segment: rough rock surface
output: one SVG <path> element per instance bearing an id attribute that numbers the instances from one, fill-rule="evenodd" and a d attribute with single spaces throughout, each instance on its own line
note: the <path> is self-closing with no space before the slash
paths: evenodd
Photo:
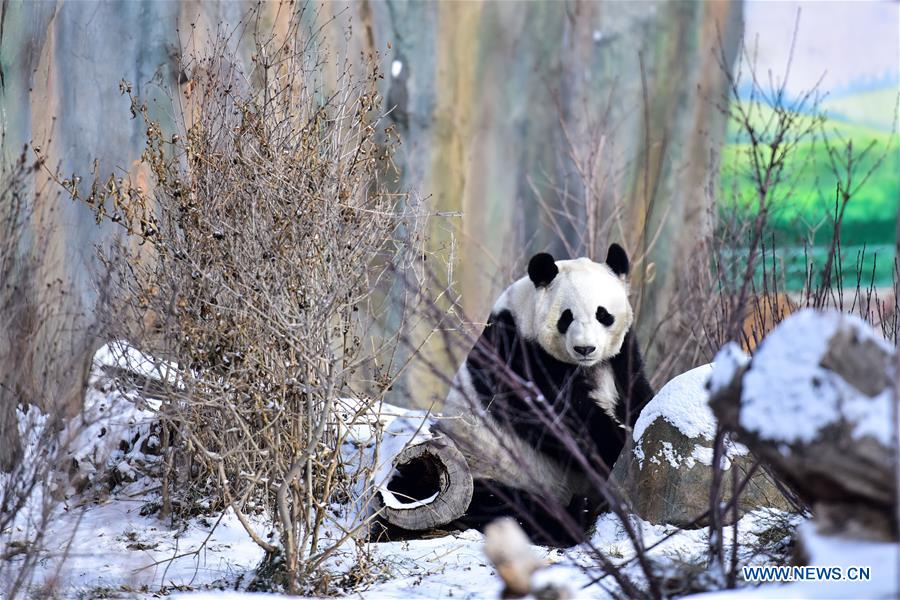
<path id="1" fill-rule="evenodd" d="M 823 534 L 841 533 L 860 539 L 897 539 L 896 490 L 896 425 L 894 387 L 894 350 L 861 319 L 834 311 L 820 312 L 805 309 L 789 318 L 767 336 L 751 361 L 725 359 L 725 352 L 735 355 L 734 349 L 722 349 L 713 378 L 711 405 L 719 419 L 809 505 Z"/>
<path id="2" fill-rule="evenodd" d="M 705 526 L 708 522 L 703 516 L 708 509 L 710 488 L 713 474 L 713 442 L 715 434 L 715 419 L 708 405 L 707 381 L 712 371 L 712 365 L 705 365 L 678 376 L 668 383 L 643 410 L 635 426 L 633 451 L 625 450 L 614 466 L 613 477 L 619 483 L 637 515 L 655 524 L 667 523 L 684 527 Z M 743 489 L 739 507 L 740 515 L 759 507 L 787 508 L 787 503 L 768 475 L 759 469 Z M 726 441 L 725 465 L 723 498 L 727 503 L 731 498 L 732 469 L 738 469 L 739 481 L 743 480 L 754 462 L 746 447 Z"/>

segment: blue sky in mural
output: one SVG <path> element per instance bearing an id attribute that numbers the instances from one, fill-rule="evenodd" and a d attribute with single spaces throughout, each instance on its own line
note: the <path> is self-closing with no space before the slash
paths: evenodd
<path id="1" fill-rule="evenodd" d="M 881 157 L 882 163 L 848 205 L 842 229 L 845 268 L 862 259 L 880 286 L 891 284 L 898 197 L 900 193 L 900 147 L 895 130 L 900 88 L 900 2 L 774 2 L 752 1 L 745 3 L 745 53 L 742 59 L 742 96 L 745 101 L 749 93 L 748 60 L 756 64 L 756 77 L 764 89 L 781 86 L 787 72 L 785 89 L 789 98 L 795 99 L 816 86 L 822 98 L 818 108 L 828 117 L 818 135 L 827 137 L 834 147 L 845 147 L 850 140 L 857 152 L 872 144 L 872 150 L 854 173 L 856 180 Z M 790 192 L 783 195 L 777 206 L 770 206 L 770 222 L 780 234 L 776 244 L 787 268 L 788 288 L 802 287 L 808 260 L 815 262 L 823 255 L 835 206 L 835 178 L 823 143 L 810 140 L 798 146 L 787 169 L 791 174 Z M 734 171 L 722 170 L 725 190 L 733 180 L 747 197 L 752 197 L 752 183 L 741 173 L 740 158 L 747 147 L 738 130 L 732 128 L 726 155 L 736 159 Z M 795 27 L 797 34 L 792 48 Z"/>
<path id="2" fill-rule="evenodd" d="M 787 89 L 794 95 L 812 87 L 822 77 L 821 89 L 832 96 L 889 87 L 896 93 L 900 75 L 900 2 L 774 2 L 752 1 L 745 4 L 745 38 L 749 48 L 758 40 L 757 62 L 761 73 L 772 72 L 775 77 L 782 77 L 790 54 L 790 42 L 799 12 L 799 27 Z"/>

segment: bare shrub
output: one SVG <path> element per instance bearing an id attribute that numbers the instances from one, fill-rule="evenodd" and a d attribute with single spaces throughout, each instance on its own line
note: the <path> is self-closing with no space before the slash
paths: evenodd
<path id="1" fill-rule="evenodd" d="M 14 350 L 31 324 L 28 318 L 30 288 L 28 284 L 36 266 L 25 257 L 20 245 L 27 228 L 30 214 L 26 192 L 26 180 L 36 167 L 27 160 L 26 148 L 12 165 L 4 161 L 0 165 L 0 471 L 0 537 L 4 549 L 0 557 L 0 588 L 12 598 L 29 584 L 39 552 L 33 551 L 40 546 L 53 505 L 52 501 L 40 503 L 39 510 L 34 510 L 34 499 L 40 496 L 42 483 L 48 480 L 53 464 L 52 428 L 33 428 L 26 425 L 20 432 L 18 409 L 21 404 L 27 404 L 29 399 L 23 398 L 23 387 L 17 379 L 23 357 Z M 31 429 L 35 429 L 39 456 L 26 455 L 22 440 L 32 434 Z M 12 526 L 19 519 L 27 523 L 36 523 L 34 530 L 20 537 L 14 535 Z M 15 569 L 12 562 L 15 557 L 20 557 Z"/>
<path id="2" fill-rule="evenodd" d="M 21 458 L 22 449 L 17 426 L 16 410 L 19 387 L 14 378 L 20 370 L 21 355 L 13 350 L 13 342 L 26 332 L 28 320 L 26 315 L 27 297 L 31 290 L 26 288 L 35 267 L 22 257 L 21 239 L 26 230 L 28 219 L 26 199 L 26 179 L 35 167 L 27 162 L 27 156 L 24 150 L 14 164 L 10 166 L 5 160 L 0 165 L 0 442 L 0 470 L 8 472 L 14 468 Z"/>
<path id="3" fill-rule="evenodd" d="M 404 366 L 394 359 L 398 334 L 378 326 L 392 296 L 385 276 L 394 268 L 413 276 L 422 251 L 424 217 L 419 205 L 406 196 L 387 193 L 395 137 L 379 126 L 381 100 L 375 88 L 380 75 L 371 57 L 364 57 L 365 73 L 358 77 L 348 60 L 324 48 L 316 32 L 305 29 L 306 8 L 299 8 L 284 33 L 277 36 L 249 15 L 243 35 L 219 34 L 207 45 L 186 53 L 179 67 L 186 82 L 173 100 L 179 118 L 174 132 L 166 132 L 124 82 L 121 90 L 131 98 L 133 115 L 145 123 L 147 140 L 140 167 L 148 180 L 94 176 L 86 192 L 75 178 L 56 177 L 70 194 L 95 210 L 98 219 L 119 223 L 137 243 L 126 252 L 117 315 L 129 327 L 117 330 L 159 361 L 153 374 L 161 386 L 164 458 L 162 515 L 191 513 L 190 489 L 211 489 L 221 508 L 230 507 L 266 555 L 255 588 L 314 589 L 312 575 L 341 543 L 364 532 L 365 521 L 357 516 L 353 502 L 367 473 L 349 473 L 340 452 L 354 425 L 374 423 L 379 401 Z M 239 45 L 248 42 L 254 47 L 248 71 L 238 62 Z M 253 513 L 259 511 L 274 520 L 274 533 L 254 524 Z M 419 291 L 413 286 L 403 288 L 400 300 L 412 305 Z M 331 69 L 338 74 L 330 85 L 325 79 Z"/>
<path id="4" fill-rule="evenodd" d="M 820 104 L 822 96 L 818 85 L 793 97 L 786 91 L 791 67 L 790 59 L 777 83 L 767 83 L 757 71 L 752 51 L 741 47 L 746 66 L 733 70 L 721 53 L 720 67 L 728 78 L 729 90 L 718 105 L 741 138 L 747 141 L 744 151 L 735 155 L 733 164 L 721 165 L 721 172 L 730 174 L 732 186 L 726 189 L 711 181 L 708 187 L 713 203 L 715 229 L 709 239 L 699 240 L 693 272 L 686 275 L 697 291 L 678 333 L 691 337 L 708 360 L 728 341 L 739 341 L 748 351 L 756 347 L 767 332 L 798 308 L 830 308 L 857 313 L 881 328 L 886 339 L 896 341 L 896 328 L 891 326 L 893 306 L 880 300 L 874 273 L 865 267 L 867 250 L 854 257 L 842 251 L 842 230 L 847 207 L 882 166 L 892 151 L 893 134 L 881 149 L 874 139 L 861 149 L 854 146 L 854 141 L 831 129 Z M 804 278 L 801 290 L 788 290 L 783 234 L 775 230 L 770 220 L 771 215 L 793 202 L 800 174 L 812 167 L 813 151 L 802 155 L 798 150 L 803 143 L 824 148 L 830 180 L 819 181 L 823 197 L 834 197 L 833 210 L 824 210 L 815 222 L 806 224 Z M 810 254 L 816 240 L 826 248 L 825 256 L 818 260 Z M 736 182 L 743 181 L 752 197 L 743 196 Z M 799 14 L 791 44 L 796 43 Z M 739 91 L 743 88 L 749 90 L 742 101 Z"/>

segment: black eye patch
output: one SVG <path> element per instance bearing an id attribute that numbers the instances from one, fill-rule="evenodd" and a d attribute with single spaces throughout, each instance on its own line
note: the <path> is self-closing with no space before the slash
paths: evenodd
<path id="1" fill-rule="evenodd" d="M 574 320 L 571 310 L 567 309 L 562 313 L 557 323 L 557 329 L 561 334 L 565 334 L 567 330 L 571 324 Z"/>
<path id="2" fill-rule="evenodd" d="M 604 307 L 600 306 L 597 310 L 596 315 L 597 320 L 603 325 L 607 327 L 611 326 L 615 320 L 614 318 Z"/>

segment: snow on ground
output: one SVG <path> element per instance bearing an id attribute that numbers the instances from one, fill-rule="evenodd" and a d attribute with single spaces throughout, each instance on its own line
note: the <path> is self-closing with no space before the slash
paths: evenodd
<path id="1" fill-rule="evenodd" d="M 502 584 L 483 554 L 483 535 L 471 530 L 433 539 L 405 541 L 370 545 L 373 563 L 381 568 L 380 582 L 350 594 L 351 597 L 391 600 L 449 598 L 468 600 L 500 597 Z M 535 554 L 549 563 L 549 568 L 536 572 L 533 582 L 564 581 L 578 598 L 603 600 L 614 597 L 615 585 L 610 576 L 593 584 L 592 578 L 602 576 L 601 572 L 584 568 L 596 563 L 585 547 L 565 551 L 534 546 Z M 656 546 L 650 553 L 662 569 L 686 562 L 705 563 L 708 535 L 705 529 L 679 531 L 673 526 L 656 526 L 636 518 L 632 524 L 643 537 L 645 547 Z M 617 563 L 629 563 L 625 569 L 631 578 L 641 581 L 640 569 L 633 560 L 635 553 L 621 523 L 612 514 L 601 516 L 591 542 L 593 546 Z M 739 525 L 740 541 L 745 544 L 753 544 L 781 514 L 773 511 L 757 511 L 744 516 Z M 185 600 L 249 598 L 256 596 L 183 593 L 175 597 Z M 726 539 L 731 540 L 731 528 L 725 528 Z"/>
<path id="2" fill-rule="evenodd" d="M 65 501 L 45 540 L 43 558 L 33 583 L 56 580 L 60 597 L 151 597 L 155 594 L 182 591 L 185 599 L 245 597 L 237 592 L 219 592 L 246 585 L 264 553 L 250 539 L 232 512 L 199 516 L 174 526 L 146 508 L 159 501 L 159 482 L 149 477 L 140 476 L 136 481 L 119 486 L 112 495 L 98 500 L 84 500 L 76 493 Z M 478 598 L 499 597 L 502 585 L 483 553 L 483 536 L 476 531 L 464 531 L 437 538 L 365 545 L 370 554 L 368 566 L 376 582 L 355 592 L 350 596 L 378 598 Z M 589 586 L 591 576 L 600 574 L 583 568 L 596 563 L 583 548 L 564 551 L 535 547 L 535 552 L 553 566 L 535 577 L 565 579 L 581 598 L 610 598 L 611 577 Z M 643 534 L 645 546 L 655 544 L 668 535 L 675 534 L 652 552 L 661 560 L 704 560 L 706 530 L 676 532 L 675 528 L 655 526 L 635 518 L 634 525 Z M 148 413 L 131 406 L 130 413 L 120 405 L 128 400 L 115 391 L 91 390 L 86 407 L 112 412 L 110 406 L 118 407 L 120 413 L 114 421 L 125 430 L 125 437 L 148 437 Z M 623 528 L 612 515 L 602 516 L 592 542 L 601 552 L 619 562 L 629 561 L 635 554 Z M 358 547 L 349 543 L 327 562 L 336 577 L 359 567 Z M 423 435 L 421 427 L 410 428 L 422 415 L 409 416 L 390 409 L 387 430 L 398 435 Z M 753 514 L 741 521 L 742 536 L 749 536 L 760 516 Z M 124 462 L 121 449 L 110 450 L 108 465 Z M 266 523 L 257 518 L 255 525 L 264 534 L 268 531 Z M 633 576 L 640 577 L 636 564 L 626 568 Z M 98 450 L 94 460 L 102 459 Z"/>
<path id="3" fill-rule="evenodd" d="M 250 540 L 231 511 L 211 517 L 199 517 L 175 529 L 151 514 L 150 506 L 159 504 L 159 481 L 147 476 L 160 459 L 153 451 L 159 447 L 154 406 L 132 392 L 120 392 L 103 375 L 103 367 L 153 363 L 141 354 L 109 344 L 97 352 L 82 413 L 69 421 L 56 438 L 48 420 L 34 406 L 19 414 L 20 431 L 25 442 L 25 462 L 34 465 L 32 472 L 44 475 L 39 463 L 43 461 L 70 465 L 68 473 L 38 484 L 9 528 L 0 535 L 0 540 L 13 547 L 31 543 L 40 527 L 43 511 L 52 510 L 50 524 L 40 545 L 40 558 L 31 585 L 57 587 L 65 598 L 86 596 L 161 589 L 177 586 L 203 585 L 250 570 L 259 562 L 263 552 Z M 0 570 L 0 596 L 23 559 L 17 555 Z M 4 480 L 5 474 L 0 475 L 0 488 L 7 490 L 13 482 Z M 48 444 L 51 437 L 59 442 Z M 114 483 L 114 493 L 107 492 Z"/>
<path id="4" fill-rule="evenodd" d="M 757 587 L 725 592 L 717 592 L 697 596 L 705 600 L 741 600 L 745 598 L 762 599 L 893 599 L 900 597 L 900 544 L 854 540 L 837 537 L 828 537 L 818 534 L 812 522 L 802 523 L 799 529 L 803 546 L 809 557 L 809 566 L 828 568 L 831 577 L 835 574 L 834 567 L 841 567 L 841 580 L 824 580 L 822 570 L 816 575 L 820 580 L 792 581 L 788 583 L 768 583 Z M 870 577 L 868 581 L 857 580 L 856 574 L 850 579 L 849 567 L 870 567 Z"/>
<path id="5" fill-rule="evenodd" d="M 158 461 L 158 457 L 152 455 L 153 449 L 159 447 L 160 440 L 151 426 L 156 415 L 136 394 L 120 392 L 101 382 L 100 373 L 105 363 L 96 361 L 81 413 L 64 423 L 61 430 L 35 406 L 17 408 L 19 431 L 24 453 L 21 464 L 24 471 L 15 475 L 0 473 L 0 486 L 6 498 L 21 495 L 26 501 L 10 531 L 19 531 L 25 538 L 41 517 L 41 512 L 53 498 L 75 500 L 76 493 L 100 477 L 112 474 L 119 482 L 134 481 L 140 477 L 135 468 Z M 66 465 L 67 470 L 51 475 L 48 463 Z M 29 491 L 22 485 L 36 479 L 36 485 Z"/>
<path id="6" fill-rule="evenodd" d="M 106 367 L 116 367 L 147 378 L 167 381 L 174 384 L 178 384 L 178 378 L 179 368 L 174 363 L 156 358 L 138 350 L 123 340 L 117 340 L 108 343 L 101 347 L 95 354 L 93 360 L 95 375 L 99 375 L 99 369 Z"/>
<path id="7" fill-rule="evenodd" d="M 159 503 L 159 481 L 147 475 L 158 458 L 150 450 L 160 441 L 154 438 L 154 407 L 134 396 L 101 384 L 96 373 L 84 405 L 88 423 L 79 429 L 69 454 L 87 471 L 115 470 L 123 479 L 110 494 L 88 495 L 69 489 L 46 536 L 34 584 L 55 580 L 60 597 L 149 597 L 181 591 L 187 599 L 245 597 L 239 590 L 248 583 L 263 554 L 230 511 L 198 516 L 176 523 L 160 519 L 153 506 Z M 372 576 L 350 596 L 378 598 L 499 598 L 502 585 L 483 553 L 483 536 L 474 530 L 435 538 L 364 545 L 346 544 L 325 563 L 336 579 L 364 564 Z M 370 470 L 369 481 L 380 482 L 390 474 L 391 459 L 411 440 L 428 436 L 428 414 L 384 406 L 377 419 L 382 429 L 380 445 L 371 426 L 361 426 L 348 443 L 359 458 L 376 460 L 376 468 Z M 591 578 L 602 576 L 586 546 L 565 551 L 535 547 L 535 553 L 553 566 L 535 576 L 567 580 L 578 598 L 609 598 L 616 589 L 610 576 L 591 583 Z M 672 570 L 683 563 L 705 564 L 707 530 L 679 531 L 671 526 L 655 526 L 636 518 L 632 522 L 660 568 Z M 621 523 L 610 514 L 600 517 L 591 545 L 624 568 L 629 575 L 640 580 L 634 550 Z M 684 408 L 677 423 L 706 438 L 710 425 L 687 412 L 707 409 L 698 403 L 701 396 L 696 390 L 710 370 L 705 367 L 669 389 L 670 401 Z M 746 515 L 737 526 L 741 539 L 748 549 L 780 516 L 758 511 Z M 26 522 L 19 522 L 0 539 L 26 541 L 31 530 Z M 249 515 L 262 536 L 272 531 L 263 518 Z M 30 412 L 21 418 L 41 422 L 39 415 Z M 369 559 L 361 564 L 359 550 L 370 552 Z M 2 573 L 0 569 L 0 589 L 5 589 Z M 731 530 L 726 528 L 726 540 L 731 541 Z M 8 565 L 15 567 L 16 557 Z"/>
<path id="8" fill-rule="evenodd" d="M 381 563 L 386 570 L 386 580 L 360 592 L 358 596 L 390 600 L 446 598 L 499 598 L 502 587 L 500 580 L 495 575 L 482 551 L 483 537 L 479 532 L 470 530 L 443 537 L 426 540 L 416 540 L 371 545 L 375 562 Z"/>
<path id="9" fill-rule="evenodd" d="M 248 536 L 232 512 L 228 511 L 217 517 L 198 517 L 183 526 L 173 528 L 156 516 L 144 516 L 140 513 L 145 504 L 158 498 L 152 481 L 144 480 L 124 489 L 105 502 L 79 507 L 69 507 L 54 525 L 45 545 L 48 559 L 37 574 L 36 582 L 57 577 L 65 597 L 77 597 L 101 590 L 138 592 L 194 586 L 203 587 L 221 581 L 229 585 L 240 575 L 249 573 L 261 560 L 263 552 Z"/>

